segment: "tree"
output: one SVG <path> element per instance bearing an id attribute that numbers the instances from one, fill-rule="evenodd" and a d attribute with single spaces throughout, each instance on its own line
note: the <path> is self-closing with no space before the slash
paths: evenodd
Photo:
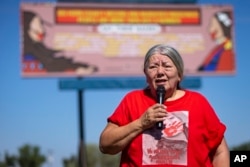
<path id="1" fill-rule="evenodd" d="M 17 160 L 16 156 L 10 155 L 7 153 L 5 153 L 4 162 L 0 162 L 0 167 L 14 167 L 16 163 L 16 158 Z"/>
<path id="2" fill-rule="evenodd" d="M 87 166 L 90 167 L 115 167 L 119 166 L 119 161 L 120 157 L 119 153 L 118 155 L 112 155 L 102 154 L 99 150 L 98 146 L 95 144 L 88 144 L 86 147 L 86 154 Z M 78 166 L 78 162 L 76 156 L 71 156 L 71 157 L 67 159 L 68 158 L 63 159 L 63 163 L 64 167 L 76 167 Z"/>
<path id="3" fill-rule="evenodd" d="M 40 167 L 46 160 L 45 156 L 43 155 L 41 155 L 39 147 L 35 146 L 31 146 L 27 144 L 19 148 L 19 155 L 10 155 L 7 153 L 5 153 L 4 162 L 0 162 L 0 167 L 17 167 L 15 166 L 24 167 Z"/>
<path id="4" fill-rule="evenodd" d="M 101 154 L 100 159 L 100 167 L 117 167 L 119 166 L 120 154 L 115 155 Z"/>
<path id="5" fill-rule="evenodd" d="M 25 145 L 23 147 L 19 148 L 19 157 L 17 159 L 18 163 L 20 166 L 21 167 L 40 167 L 46 160 L 45 156 L 43 155 L 41 155 L 39 147 L 35 146 Z"/>
<path id="6" fill-rule="evenodd" d="M 90 167 L 94 167 L 98 164 L 99 158 L 99 151 L 98 147 L 94 144 L 90 144 L 88 145 L 87 146 L 87 153 L 86 157 L 87 161 L 87 166 Z"/>
<path id="7" fill-rule="evenodd" d="M 250 141 L 243 143 L 237 146 L 232 147 L 230 150 L 235 151 L 250 151 Z"/>
<path id="8" fill-rule="evenodd" d="M 78 163 L 77 158 L 77 157 L 72 155 L 69 159 L 63 159 L 63 166 L 66 167 L 77 167 L 78 164 L 76 163 Z"/>

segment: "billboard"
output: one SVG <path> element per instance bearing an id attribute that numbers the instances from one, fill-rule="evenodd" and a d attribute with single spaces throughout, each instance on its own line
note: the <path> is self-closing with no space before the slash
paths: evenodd
<path id="1" fill-rule="evenodd" d="M 74 3 L 21 3 L 20 7 L 21 29 L 21 75 L 24 77 L 68 77 L 81 76 L 114 77 L 143 76 L 143 60 L 147 50 L 155 44 L 164 43 L 174 47 L 179 51 L 183 58 L 185 67 L 184 72 L 186 76 L 223 75 L 234 75 L 236 70 L 235 63 L 234 32 L 233 7 L 229 5 L 221 5 L 217 6 L 211 5 L 194 5 L 142 4 Z"/>

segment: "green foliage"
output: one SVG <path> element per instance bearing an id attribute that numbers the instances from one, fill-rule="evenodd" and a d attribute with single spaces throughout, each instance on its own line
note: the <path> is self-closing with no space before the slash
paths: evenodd
<path id="1" fill-rule="evenodd" d="M 7 153 L 5 155 L 5 162 L 6 166 L 9 166 L 7 167 L 11 166 L 15 166 L 15 165 L 17 158 L 16 156 L 10 155 Z"/>
<path id="2" fill-rule="evenodd" d="M 90 167 L 118 167 L 119 165 L 120 156 L 119 154 L 115 155 L 112 155 L 102 154 L 99 150 L 98 146 L 95 144 L 88 144 L 86 147 L 86 154 L 87 166 Z M 77 156 L 71 156 L 71 157 L 67 159 L 66 157 L 63 161 L 63 163 L 64 167 L 77 167 L 78 165 L 77 154 Z"/>
<path id="3" fill-rule="evenodd" d="M 11 156 L 7 153 L 5 153 L 4 161 L 2 162 L 0 162 L 0 167 L 14 167 L 16 163 L 16 159 L 18 159 L 14 156 Z"/>
<path id="4" fill-rule="evenodd" d="M 97 146 L 93 144 L 89 144 L 88 146 L 87 144 L 87 153 L 86 157 L 87 161 L 87 166 L 90 167 L 94 167 L 98 164 L 99 158 L 99 150 Z"/>
<path id="5" fill-rule="evenodd" d="M 248 142 L 246 142 L 241 144 L 237 146 L 232 147 L 230 150 L 235 151 L 250 151 L 250 141 Z"/>
<path id="6" fill-rule="evenodd" d="M 101 154 L 100 159 L 100 167 L 117 167 L 119 166 L 120 158 L 120 154 L 114 155 Z"/>
<path id="7" fill-rule="evenodd" d="M 72 155 L 69 159 L 63 159 L 63 166 L 66 167 L 77 167 L 77 162 L 78 164 L 77 157 Z"/>
<path id="8" fill-rule="evenodd" d="M 23 147 L 19 148 L 19 153 L 18 162 L 21 167 L 40 167 L 46 160 L 45 156 L 42 155 L 41 156 L 39 147 L 35 146 L 25 145 Z"/>
<path id="9" fill-rule="evenodd" d="M 5 162 L 0 162 L 0 167 L 7 167 L 7 166 Z"/>
<path id="10" fill-rule="evenodd" d="M 13 167 L 19 165 L 17 166 L 24 167 L 40 167 L 46 160 L 45 156 L 41 155 L 39 147 L 35 146 L 25 145 L 19 148 L 19 154 L 18 156 L 12 155 L 10 156 L 7 152 L 5 155 L 4 162 L 0 162 L 0 167 Z"/>

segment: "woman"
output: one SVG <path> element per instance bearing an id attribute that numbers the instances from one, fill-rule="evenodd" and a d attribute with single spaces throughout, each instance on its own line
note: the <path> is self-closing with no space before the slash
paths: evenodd
<path id="1" fill-rule="evenodd" d="M 216 44 L 216 45 L 213 49 L 206 57 L 198 69 L 200 71 L 215 71 L 226 72 L 230 72 L 234 71 L 235 66 L 234 62 L 234 56 L 235 58 L 231 37 L 232 21 L 230 12 L 225 11 L 223 12 L 219 12 L 215 13 L 211 20 L 209 25 L 209 29 L 210 35 L 212 39 Z"/>
<path id="2" fill-rule="evenodd" d="M 165 167 L 175 166 L 176 167 L 186 166 L 191 167 L 229 167 L 229 151 L 224 137 L 225 125 L 220 122 L 213 109 L 205 97 L 198 93 L 187 90 L 180 89 L 180 83 L 183 77 L 183 70 L 184 68 L 182 59 L 178 52 L 173 48 L 166 45 L 160 44 L 152 47 L 147 53 L 144 60 L 144 71 L 148 85 L 148 87 L 142 90 L 135 90 L 128 93 L 122 100 L 114 112 L 108 119 L 108 123 L 100 136 L 100 141 L 99 145 L 102 152 L 108 154 L 116 154 L 122 151 L 120 165 L 122 167 L 136 167 L 140 166 Z M 159 85 L 164 86 L 166 91 L 163 104 L 156 103 L 156 90 Z M 163 129 L 156 128 L 156 123 L 162 121 L 164 125 Z"/>
<path id="3" fill-rule="evenodd" d="M 23 14 L 23 27 L 24 35 L 23 33 L 24 41 L 24 45 L 23 62 L 36 61 L 37 61 L 42 64 L 37 66 L 42 71 L 54 72 L 69 71 L 74 71 L 78 74 L 90 74 L 95 72 L 98 70 L 96 66 L 90 65 L 86 63 L 79 62 L 75 62 L 71 59 L 65 57 L 63 51 L 61 50 L 57 50 L 50 48 L 44 45 L 45 31 L 44 25 L 50 25 L 44 21 L 36 14 L 32 12 L 28 11 L 24 11 Z M 33 66 L 31 70 L 32 73 L 35 69 Z"/>

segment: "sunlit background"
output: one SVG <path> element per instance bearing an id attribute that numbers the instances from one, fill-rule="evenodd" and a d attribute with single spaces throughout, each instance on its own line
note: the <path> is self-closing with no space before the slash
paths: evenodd
<path id="1" fill-rule="evenodd" d="M 0 162 L 4 160 L 5 154 L 15 155 L 18 153 L 18 149 L 26 144 L 38 146 L 43 154 L 48 158 L 44 166 L 63 167 L 63 158 L 67 158 L 78 154 L 79 138 L 78 95 L 76 90 L 62 90 L 58 87 L 60 78 L 37 78 L 29 79 L 21 77 L 21 69 L 20 58 L 21 50 L 19 6 L 21 2 L 56 2 L 54 1 L 36 1 L 2 0 L 0 4 L 0 14 L 2 19 L 0 33 L 1 54 L 0 57 L 0 70 L 1 74 L 0 83 Z M 228 4 L 233 6 L 234 10 L 236 65 L 236 74 L 228 76 L 213 76 L 201 77 L 202 84 L 200 88 L 194 89 L 205 95 L 213 106 L 221 120 L 228 127 L 225 136 L 230 148 L 237 146 L 250 141 L 250 135 L 249 131 L 250 125 L 250 114 L 248 106 L 250 103 L 250 92 L 249 83 L 250 83 L 249 64 L 250 60 L 248 39 L 250 38 L 249 30 L 250 24 L 250 15 L 249 11 L 250 1 L 224 0 L 197 0 L 195 4 Z M 101 132 L 106 124 L 106 118 L 111 114 L 122 98 L 130 89 L 100 89 L 96 90 L 85 90 L 83 93 L 84 117 L 84 131 L 86 144 L 98 145 L 99 136 Z"/>

